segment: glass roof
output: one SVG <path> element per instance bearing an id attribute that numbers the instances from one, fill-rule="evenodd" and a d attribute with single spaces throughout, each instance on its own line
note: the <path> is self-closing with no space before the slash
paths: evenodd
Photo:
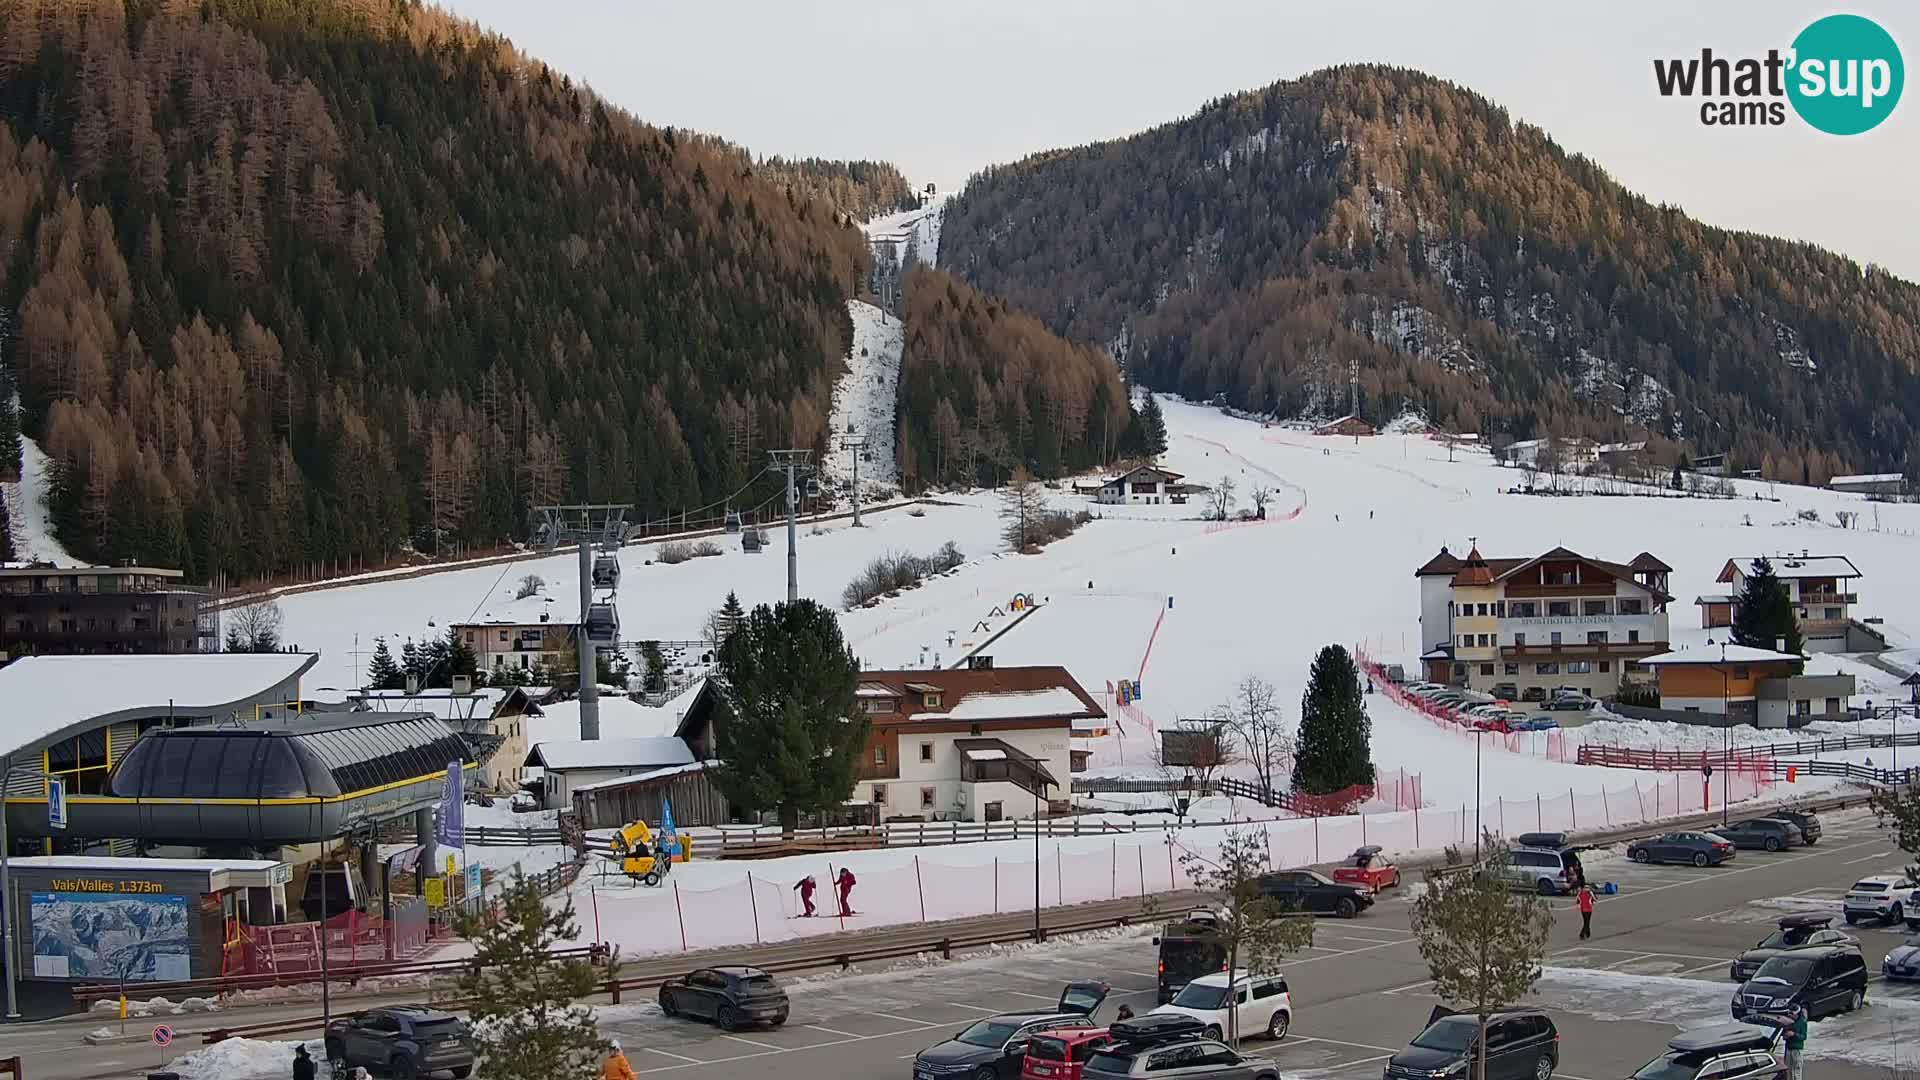
<path id="1" fill-rule="evenodd" d="M 117 797 L 244 798 L 340 797 L 444 773 L 449 763 L 473 761 L 473 752 L 464 739 L 439 719 L 413 718 L 376 723 L 288 732 L 204 727 L 154 730 L 142 737 L 116 765 L 109 786 Z"/>

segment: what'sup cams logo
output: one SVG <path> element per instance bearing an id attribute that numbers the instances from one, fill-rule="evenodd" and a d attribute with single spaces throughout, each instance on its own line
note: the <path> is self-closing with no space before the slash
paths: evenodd
<path id="1" fill-rule="evenodd" d="M 1868 18 L 1840 13 L 1817 20 L 1801 31 L 1787 50 L 1769 49 L 1764 57 L 1726 58 L 1704 47 L 1698 57 L 1653 60 L 1656 85 L 1662 97 L 1700 98 L 1699 123 L 1708 126 L 1778 126 L 1787 123 L 1788 108 L 1816 130 L 1833 135 L 1855 135 L 1871 130 L 1887 118 L 1899 102 L 1904 84 L 1904 67 L 1897 43 L 1883 28 Z"/>

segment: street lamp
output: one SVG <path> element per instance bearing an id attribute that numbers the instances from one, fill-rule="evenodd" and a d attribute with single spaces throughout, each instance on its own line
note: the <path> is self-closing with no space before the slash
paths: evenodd
<path id="1" fill-rule="evenodd" d="M 1034 939 L 1037 943 L 1044 940 L 1041 917 L 1042 912 L 1041 895 L 1041 833 L 1040 824 L 1044 807 L 1043 803 L 1046 786 L 1045 781 L 1038 781 L 1035 788 L 1036 802 L 1036 812 L 1034 822 L 1034 843 L 1035 861 L 1034 884 L 1035 895 L 1034 918 Z"/>
<path id="2" fill-rule="evenodd" d="M 1480 857 L 1482 832 L 1481 819 L 1481 770 L 1483 737 L 1488 731 L 1483 727 L 1474 727 L 1476 742 L 1475 799 L 1475 820 L 1474 863 L 1478 864 Z"/>
<path id="3" fill-rule="evenodd" d="M 1730 803 L 1730 770 L 1732 718 L 1730 708 L 1730 686 L 1726 658 L 1726 640 L 1721 640 L 1718 644 L 1720 651 L 1720 662 L 1719 667 L 1723 681 L 1723 707 L 1722 716 L 1723 738 L 1723 756 L 1721 764 L 1721 771 L 1723 778 L 1723 826 L 1729 825 Z M 1716 643 L 1710 637 L 1707 642 L 1711 646 Z"/>

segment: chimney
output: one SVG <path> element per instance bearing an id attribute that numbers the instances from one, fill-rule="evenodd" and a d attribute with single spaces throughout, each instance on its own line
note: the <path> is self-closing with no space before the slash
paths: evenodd
<path id="1" fill-rule="evenodd" d="M 451 692 L 455 695 L 466 695 L 472 693 L 472 676 L 457 674 L 451 677 Z"/>
<path id="2" fill-rule="evenodd" d="M 1785 653 L 1786 638 L 1782 637 L 1777 637 L 1775 640 L 1776 650 L 1774 651 Z"/>
<path id="3" fill-rule="evenodd" d="M 406 675 L 405 688 L 405 693 L 410 696 L 418 694 L 420 689 L 420 680 L 417 674 L 410 673 Z"/>

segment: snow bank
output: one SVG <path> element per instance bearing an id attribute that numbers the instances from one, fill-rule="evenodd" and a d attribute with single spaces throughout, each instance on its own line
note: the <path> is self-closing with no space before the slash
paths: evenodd
<path id="1" fill-rule="evenodd" d="M 297 1041 L 271 1041 L 242 1038 L 232 1038 L 189 1053 L 173 1061 L 168 1068 L 179 1073 L 183 1080 L 277 1080 L 290 1075 Z M 316 1040 L 306 1044 L 316 1062 L 324 1061 L 324 1050 Z"/>
<path id="2" fill-rule="evenodd" d="M 16 559 L 20 561 L 47 561 L 59 566 L 86 565 L 69 554 L 55 537 L 46 500 L 49 478 L 49 459 L 33 439 L 22 436 L 22 476 L 18 483 L 1 484 L 13 532 Z"/>

